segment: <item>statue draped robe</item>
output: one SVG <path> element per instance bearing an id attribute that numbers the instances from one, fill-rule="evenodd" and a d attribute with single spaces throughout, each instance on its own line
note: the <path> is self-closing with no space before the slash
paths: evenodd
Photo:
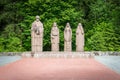
<path id="1" fill-rule="evenodd" d="M 54 25 L 51 30 L 51 47 L 52 51 L 59 51 L 59 30 L 57 26 L 54 27 Z"/>
<path id="2" fill-rule="evenodd" d="M 66 51 L 71 52 L 72 50 L 72 44 L 71 46 L 72 38 L 72 31 L 69 24 L 67 22 L 67 25 L 64 31 L 64 51 Z"/>
<path id="3" fill-rule="evenodd" d="M 31 38 L 31 40 L 32 44 L 31 42 L 32 46 L 32 52 L 39 52 L 43 51 L 43 29 L 44 31 L 43 24 L 39 21 L 34 21 L 32 24 L 31 33 L 32 40 Z"/>
<path id="4" fill-rule="evenodd" d="M 84 31 L 82 26 L 80 22 L 79 24 L 76 31 L 76 51 L 80 52 L 83 51 L 84 51 Z"/>

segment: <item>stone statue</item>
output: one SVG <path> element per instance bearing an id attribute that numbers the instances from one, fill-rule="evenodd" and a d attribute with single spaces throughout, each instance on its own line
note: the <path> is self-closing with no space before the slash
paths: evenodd
<path id="1" fill-rule="evenodd" d="M 59 51 L 59 30 L 56 23 L 54 22 L 53 26 L 51 30 L 51 47 L 52 51 Z"/>
<path id="2" fill-rule="evenodd" d="M 81 23 L 79 23 L 76 31 L 76 51 L 81 52 L 79 51 L 84 51 L 84 31 Z"/>
<path id="3" fill-rule="evenodd" d="M 32 23 L 31 31 L 31 35 L 32 39 L 31 40 L 32 44 L 31 42 L 32 46 L 32 52 L 34 53 L 35 52 L 39 52 L 43 51 L 43 32 L 44 30 L 43 25 L 39 19 L 41 18 L 38 16 L 36 16 L 36 20 Z"/>
<path id="4" fill-rule="evenodd" d="M 70 51 L 68 52 L 72 51 L 72 44 L 71 46 L 72 38 L 72 31 L 69 23 L 67 23 L 64 31 L 64 51 Z"/>

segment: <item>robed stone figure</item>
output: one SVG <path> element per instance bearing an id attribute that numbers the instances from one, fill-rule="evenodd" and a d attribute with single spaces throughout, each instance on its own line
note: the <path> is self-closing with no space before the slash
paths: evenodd
<path id="1" fill-rule="evenodd" d="M 51 50 L 54 51 L 59 51 L 59 30 L 56 23 L 54 22 L 53 26 L 51 30 Z"/>
<path id="2" fill-rule="evenodd" d="M 84 31 L 81 23 L 79 23 L 76 30 L 76 51 L 80 52 L 83 51 L 84 51 Z"/>
<path id="3" fill-rule="evenodd" d="M 32 39 L 31 40 L 32 44 L 31 42 L 32 46 L 32 52 L 39 52 L 43 51 L 43 32 L 44 30 L 43 25 L 39 19 L 41 18 L 38 16 L 36 16 L 36 20 L 32 23 L 31 31 L 31 35 Z"/>
<path id="4" fill-rule="evenodd" d="M 72 44 L 71 46 L 72 38 L 72 31 L 69 23 L 67 23 L 64 31 L 64 51 L 66 51 L 71 52 L 72 50 Z"/>

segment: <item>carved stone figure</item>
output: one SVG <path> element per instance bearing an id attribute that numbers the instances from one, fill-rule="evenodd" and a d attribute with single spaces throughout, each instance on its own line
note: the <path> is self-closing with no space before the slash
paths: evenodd
<path id="1" fill-rule="evenodd" d="M 79 23 L 76 31 L 76 51 L 81 52 L 79 51 L 84 51 L 84 31 L 81 23 Z"/>
<path id="2" fill-rule="evenodd" d="M 69 23 L 67 23 L 64 31 L 64 51 L 69 51 L 69 53 L 72 49 L 72 44 L 71 46 L 72 38 L 72 31 Z"/>
<path id="3" fill-rule="evenodd" d="M 43 25 L 39 19 L 41 18 L 38 16 L 36 16 L 36 20 L 32 23 L 31 31 L 31 35 L 32 39 L 31 40 L 32 44 L 31 42 L 32 46 L 32 50 L 33 54 L 35 52 L 41 52 L 43 49 L 43 32 L 44 30 Z"/>
<path id="4" fill-rule="evenodd" d="M 56 23 L 54 22 L 53 26 L 51 30 L 51 47 L 52 51 L 59 51 L 59 30 Z"/>

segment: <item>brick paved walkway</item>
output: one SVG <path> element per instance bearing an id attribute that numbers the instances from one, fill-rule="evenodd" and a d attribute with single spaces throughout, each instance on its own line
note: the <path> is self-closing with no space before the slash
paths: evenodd
<path id="1" fill-rule="evenodd" d="M 108 68 L 102 64 L 98 62 L 94 59 L 66 59 L 56 58 L 51 59 L 45 58 L 40 59 L 36 58 L 24 58 L 20 60 L 13 63 L 8 64 L 0 67 L 0 80 L 120 80 L 120 74 L 118 74 L 112 70 Z"/>

